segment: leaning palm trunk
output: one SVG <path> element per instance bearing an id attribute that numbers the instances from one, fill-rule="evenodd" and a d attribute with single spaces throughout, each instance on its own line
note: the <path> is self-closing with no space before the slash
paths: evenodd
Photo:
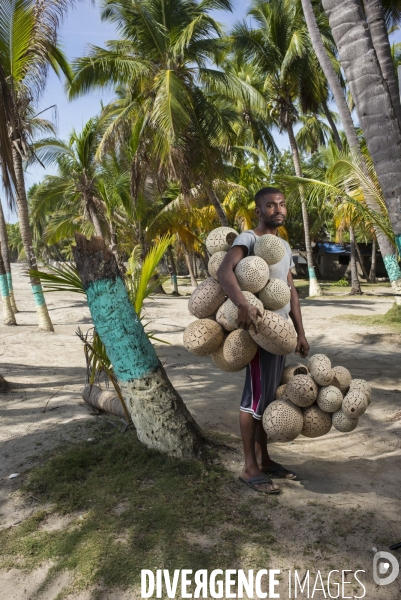
<path id="1" fill-rule="evenodd" d="M 87 240 L 83 235 L 75 233 L 76 244 L 74 255 L 78 271 L 87 295 L 88 304 L 96 330 L 105 347 L 108 356 L 111 362 L 127 407 L 131 415 L 139 440 L 147 446 L 180 458 L 193 458 L 199 455 L 205 442 L 201 431 L 186 407 L 183 401 L 170 382 L 147 336 L 130 300 L 113 254 L 107 250 L 103 240 L 97 237 Z"/>
<path id="2" fill-rule="evenodd" d="M 13 289 L 11 266 L 9 256 L 8 238 L 6 224 L 2 207 L 0 200 L 0 234 L 1 252 L 3 259 L 6 272 L 9 293 L 11 305 L 14 314 L 18 312 L 15 300 Z"/>
<path id="3" fill-rule="evenodd" d="M 366 26 L 361 4 L 358 0 L 345 0 L 340 3 L 335 0 L 323 0 L 323 7 L 328 16 L 333 36 L 337 46 L 341 62 L 356 108 L 359 121 L 364 132 L 367 144 L 387 206 L 389 217 L 395 236 L 396 245 L 401 254 L 401 132 L 393 107 L 388 87 L 383 77 L 369 30 Z M 401 291 L 401 273 L 394 254 L 393 258 L 383 257 L 388 272 L 394 271 L 390 278 L 393 282 L 400 280 Z"/>
<path id="4" fill-rule="evenodd" d="M 363 165 L 364 161 L 349 109 L 345 99 L 344 93 L 322 41 L 313 10 L 311 0 L 301 0 L 305 18 L 312 43 L 322 69 L 327 79 L 333 94 L 351 152 Z M 401 271 L 398 266 L 397 256 L 389 239 L 379 228 L 375 226 L 375 232 L 380 251 L 395 294 L 401 294 Z M 338 3 L 332 2 L 323 2 L 325 10 L 337 11 L 330 23 L 334 27 L 344 15 L 340 14 L 346 2 Z M 380 206 L 370 197 L 366 198 L 368 207 L 380 214 Z M 373 118 L 377 118 L 383 111 L 379 108 Z M 396 296 L 396 302 L 401 304 L 401 296 Z M 337 30 L 333 35 L 338 45 Z M 369 103 L 369 88 L 366 89 L 368 96 L 366 100 Z M 352 48 L 349 49 L 351 60 L 352 58 Z M 355 39 L 360 44 L 359 38 L 355 35 Z M 401 229 L 401 223 L 399 229 L 394 229 L 395 233 Z M 398 247 L 400 251 L 400 243 L 398 235 Z M 357 61 L 354 68 L 358 67 Z M 342 58 L 342 50 L 339 57 Z M 394 150 L 398 152 L 398 147 Z M 385 191 L 382 185 L 383 193 Z M 380 185 L 382 184 L 379 177 Z"/>
<path id="5" fill-rule="evenodd" d="M 169 245 L 167 251 L 168 256 L 171 266 L 172 271 L 173 289 L 173 295 L 179 295 L 178 286 L 176 265 L 173 253 L 173 250 L 171 245 Z"/>
<path id="6" fill-rule="evenodd" d="M 357 259 L 354 228 L 351 224 L 349 228 L 350 240 L 350 244 L 351 254 L 350 258 L 351 276 L 351 295 L 357 295 L 362 293 L 361 290 L 358 276 L 357 267 Z"/>
<path id="7" fill-rule="evenodd" d="M 17 180 L 17 202 L 20 230 L 29 270 L 33 270 L 37 271 L 37 263 L 33 248 L 32 235 L 30 228 L 27 198 L 26 197 L 24 177 L 21 157 L 16 148 L 13 148 L 14 167 Z M 38 318 L 39 329 L 43 331 L 54 331 L 45 300 L 40 280 L 31 276 L 30 281 L 35 301 Z"/>
<path id="8" fill-rule="evenodd" d="M 360 250 L 359 244 L 355 241 L 355 246 L 358 258 L 359 263 L 364 277 L 367 282 L 369 281 L 369 276 L 365 267 L 364 261 Z"/>
<path id="9" fill-rule="evenodd" d="M 191 282 L 191 286 L 195 288 L 198 287 L 197 278 L 196 280 L 195 274 L 193 269 L 193 265 L 189 251 L 188 251 L 184 245 L 183 246 L 183 250 L 186 262 L 190 277 Z"/>
<path id="10" fill-rule="evenodd" d="M 209 199 L 211 203 L 214 207 L 217 215 L 220 221 L 222 226 L 228 227 L 228 222 L 227 217 L 223 208 L 215 192 L 212 187 L 207 187 L 206 190 Z"/>
<path id="11" fill-rule="evenodd" d="M 3 313 L 3 321 L 5 325 L 16 325 L 16 322 L 13 310 L 12 309 L 8 285 L 7 276 L 6 272 L 5 267 L 1 253 L 0 254 L 0 287 L 2 299 Z"/>
<path id="12" fill-rule="evenodd" d="M 401 105 L 394 65 L 392 58 L 390 45 L 383 7 L 381 0 L 364 0 L 364 10 L 368 21 L 372 41 L 380 66 L 383 77 L 387 85 L 390 96 L 393 109 L 398 121 L 399 126 L 401 127 Z"/>
<path id="13" fill-rule="evenodd" d="M 369 282 L 372 283 L 376 283 L 376 241 L 374 237 L 372 243 L 371 265 L 369 276 Z"/>
<path id="14" fill-rule="evenodd" d="M 307 260 L 309 279 L 309 296 L 321 296 L 322 292 L 316 276 L 315 269 L 313 262 L 313 258 L 310 238 L 309 219 L 306 203 L 304 195 L 304 191 L 300 187 L 300 193 L 302 212 Z M 301 165 L 298 148 L 291 123 L 287 123 L 287 128 L 292 154 L 294 166 L 297 177 L 303 177 Z"/>

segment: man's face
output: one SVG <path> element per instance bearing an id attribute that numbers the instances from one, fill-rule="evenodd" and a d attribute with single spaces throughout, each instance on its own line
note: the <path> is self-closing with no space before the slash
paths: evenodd
<path id="1" fill-rule="evenodd" d="M 275 194 L 270 194 L 262 198 L 258 206 L 256 206 L 255 212 L 259 219 L 263 221 L 265 225 L 276 228 L 281 226 L 284 222 L 287 214 L 286 202 L 283 194 L 277 193 Z"/>

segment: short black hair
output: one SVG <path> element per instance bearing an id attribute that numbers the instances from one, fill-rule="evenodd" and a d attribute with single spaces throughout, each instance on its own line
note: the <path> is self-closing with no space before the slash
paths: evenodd
<path id="1" fill-rule="evenodd" d="M 266 196 L 274 194 L 283 194 L 283 193 L 280 189 L 273 187 L 265 187 L 261 189 L 255 194 L 255 202 L 258 207 L 259 205 L 261 200 Z"/>

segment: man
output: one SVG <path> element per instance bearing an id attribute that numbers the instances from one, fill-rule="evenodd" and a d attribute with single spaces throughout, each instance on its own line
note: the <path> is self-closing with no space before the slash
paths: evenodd
<path id="1" fill-rule="evenodd" d="M 245 458 L 244 468 L 240 477 L 241 481 L 258 491 L 268 493 L 279 493 L 281 489 L 267 476 L 288 479 L 296 479 L 296 473 L 288 470 L 271 459 L 267 449 L 267 437 L 261 422 L 264 410 L 274 399 L 275 392 L 280 383 L 286 357 L 274 355 L 258 347 L 258 351 L 254 359 L 247 367 L 245 384 L 240 409 L 240 426 Z M 248 330 L 252 327 L 257 330 L 257 323 L 261 313 L 247 301 L 239 286 L 234 273 L 235 267 L 241 259 L 252 254 L 257 237 L 267 234 L 277 235 L 277 228 L 284 224 L 287 213 L 285 198 L 278 188 L 266 187 L 257 192 L 255 199 L 255 212 L 259 221 L 255 230 L 241 233 L 236 239 L 217 272 L 219 282 L 228 296 L 238 307 L 238 327 Z M 282 279 L 288 283 L 291 293 L 290 303 L 282 309 L 274 311 L 285 318 L 291 317 L 298 336 L 295 352 L 304 358 L 308 355 L 309 347 L 303 327 L 299 298 L 294 285 L 290 269 L 294 265 L 290 245 L 282 239 L 286 250 L 284 258 L 278 263 L 269 267 L 270 277 Z"/>

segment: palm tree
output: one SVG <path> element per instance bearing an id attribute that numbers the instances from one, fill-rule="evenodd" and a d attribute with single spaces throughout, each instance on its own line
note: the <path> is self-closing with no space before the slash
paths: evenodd
<path id="1" fill-rule="evenodd" d="M 8 148 L 5 152 L 5 156 L 12 155 L 16 186 L 16 197 L 21 235 L 29 268 L 34 269 L 38 268 L 33 250 L 32 235 L 29 224 L 29 213 L 25 187 L 23 161 L 28 158 L 32 132 L 29 122 L 29 117 L 33 116 L 34 108 L 44 88 L 48 71 L 50 65 L 57 73 L 64 72 L 67 76 L 69 72 L 67 61 L 57 45 L 57 28 L 64 11 L 71 2 L 67 0 L 43 0 L 39 2 L 32 0 L 2 0 L 0 7 L 0 63 L 2 67 L 1 81 L 3 88 L 2 99 L 6 98 L 8 110 L 5 115 L 8 132 Z M 48 312 L 39 279 L 31 278 L 31 284 L 38 315 L 39 329 L 46 331 L 54 331 Z"/>
<path id="2" fill-rule="evenodd" d="M 341 62 L 355 105 L 356 109 L 385 199 L 398 250 L 401 254 L 401 183 L 399 175 L 401 171 L 401 133 L 391 100 L 390 94 L 382 73 L 374 48 L 370 32 L 366 27 L 365 18 L 360 2 L 356 0 L 348 0 L 346 4 L 335 2 L 335 0 L 322 0 L 323 7 L 329 19 L 334 39 L 337 45 Z M 401 272 L 395 255 L 388 255 L 383 257 L 391 282 L 397 282 L 397 292 L 401 293 Z"/>
<path id="3" fill-rule="evenodd" d="M 298 3 L 285 0 L 273 0 L 269 2 L 262 0 L 254 0 L 248 13 L 257 25 L 258 29 L 251 29 L 244 23 L 236 25 L 232 33 L 235 51 L 245 58 L 253 62 L 260 73 L 262 87 L 271 113 L 275 115 L 280 130 L 287 130 L 296 175 L 302 178 L 302 171 L 299 151 L 294 132 L 294 125 L 299 119 L 298 104 L 303 113 L 316 113 L 321 102 L 327 99 L 328 92 L 326 83 L 312 48 L 306 27 Z M 308 215 L 302 189 L 300 193 L 310 285 L 310 296 L 316 296 L 322 293 L 316 278 L 311 246 Z"/>
<path id="4" fill-rule="evenodd" d="M 4 263 L 6 274 L 11 306 L 14 313 L 17 313 L 18 311 L 14 295 L 10 260 L 9 253 L 9 244 L 6 224 L 3 211 L 1 200 L 0 201 L 0 236 L 1 252 Z"/>
<path id="5" fill-rule="evenodd" d="M 336 102 L 349 147 L 351 151 L 361 163 L 364 161 L 359 143 L 349 109 L 345 99 L 344 93 L 323 42 L 311 1 L 312 0 L 302 0 L 302 5 L 306 22 L 313 46 L 322 68 L 328 81 Z M 393 288 L 398 295 L 401 290 L 401 270 L 398 268 L 397 257 L 394 247 L 380 229 L 375 228 L 375 232 L 378 244 Z M 371 209 L 380 212 L 380 207 L 374 203 L 374 198 L 368 195 L 367 200 Z M 401 302 L 401 297 L 396 297 L 397 302 Z"/>
<path id="6" fill-rule="evenodd" d="M 256 101 L 258 96 L 251 87 L 233 75 L 211 67 L 223 46 L 221 26 L 209 14 L 214 8 L 231 10 L 231 0 L 203 0 L 199 2 L 184 0 L 104 0 L 103 18 L 115 24 L 122 35 L 121 40 L 107 42 L 106 48 L 91 47 L 87 56 L 77 59 L 73 65 L 74 76 L 69 91 L 70 98 L 111 83 L 119 84 L 119 97 L 106 108 L 106 112 L 112 119 L 104 137 L 104 144 L 112 136 L 121 142 L 127 129 L 133 131 L 136 139 L 131 168 L 131 186 L 134 202 L 149 171 L 158 174 L 158 178 L 179 182 L 181 194 L 187 195 L 194 186 L 203 185 L 222 225 L 227 225 L 227 218 L 211 183 L 217 175 L 224 176 L 224 157 L 235 137 L 234 124 L 238 118 L 232 102 L 241 95 L 248 96 Z M 102 143 L 99 154 L 105 149 Z"/>

